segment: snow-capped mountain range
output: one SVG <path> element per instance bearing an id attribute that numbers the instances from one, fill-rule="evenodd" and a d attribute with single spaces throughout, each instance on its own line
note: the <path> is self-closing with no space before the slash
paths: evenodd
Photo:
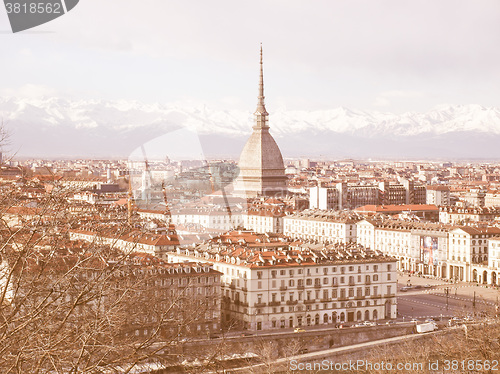
<path id="1" fill-rule="evenodd" d="M 35 156 L 123 157 L 145 142 L 179 128 L 187 128 L 199 134 L 205 153 L 210 156 L 237 157 L 251 130 L 253 119 L 251 111 L 217 110 L 206 107 L 183 107 L 174 105 L 148 104 L 135 101 L 70 100 L 58 98 L 32 99 L 0 98 L 0 115 L 12 135 L 11 148 L 20 155 Z M 308 156 L 322 156 L 332 158 L 353 157 L 474 158 L 493 159 L 500 158 L 500 109 L 471 105 L 439 106 L 426 113 L 409 112 L 400 115 L 389 113 L 353 110 L 342 107 L 328 110 L 305 111 L 281 110 L 271 111 L 270 120 L 271 132 L 278 143 L 285 157 Z"/>

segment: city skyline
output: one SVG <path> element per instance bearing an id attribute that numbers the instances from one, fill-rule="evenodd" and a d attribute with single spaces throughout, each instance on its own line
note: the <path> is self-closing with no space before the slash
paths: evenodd
<path id="1" fill-rule="evenodd" d="M 491 148 L 483 145 L 484 133 L 500 133 L 500 111 L 497 104 L 500 96 L 500 52 L 496 49 L 499 27 L 495 19 L 500 7 L 496 2 L 483 2 L 481 7 L 463 2 L 420 3 L 386 1 L 337 3 L 317 2 L 314 8 L 298 2 L 258 2 L 235 5 L 225 1 L 188 7 L 175 2 L 156 4 L 148 1 L 141 7 L 110 1 L 105 4 L 90 2 L 82 4 L 72 13 L 32 30 L 14 35 L 4 32 L 2 37 L 10 56 L 0 63 L 6 74 L 0 94 L 0 114 L 13 133 L 13 151 L 22 156 L 126 156 L 143 143 L 181 126 L 193 129 L 201 135 L 219 134 L 230 135 L 207 145 L 220 151 L 222 142 L 229 146 L 227 152 L 217 156 L 236 157 L 252 127 L 251 113 L 254 104 L 258 45 L 262 42 L 266 53 L 267 103 L 273 132 L 287 157 L 325 157 L 390 158 L 413 146 L 413 152 L 403 156 L 411 158 L 460 158 L 455 149 L 468 150 L 462 144 L 472 138 L 475 143 L 465 158 L 474 158 L 474 153 Z M 477 139 L 466 133 L 450 148 L 436 155 L 421 146 L 431 139 L 439 143 L 449 137 L 442 128 L 455 130 L 454 125 L 440 120 L 470 106 L 483 108 L 484 117 L 472 110 L 464 114 L 472 118 Z M 387 133 L 405 132 L 405 138 L 395 155 L 367 149 L 366 134 L 343 135 L 348 130 L 359 131 L 359 123 L 371 126 L 362 126 L 380 150 L 387 149 Z M 315 147 L 319 153 L 311 153 L 305 146 L 302 155 L 292 152 L 303 131 L 312 132 L 311 143 L 342 134 L 330 153 L 327 145 Z M 109 143 L 131 143 L 105 153 L 89 148 L 86 155 L 78 147 L 76 138 L 101 150 Z M 430 131 L 422 138 L 404 128 L 414 122 Z M 0 29 L 8 29 L 7 15 L 1 13 Z M 386 122 L 404 130 L 374 128 Z M 457 116 L 457 121 L 467 129 L 470 119 Z M 476 157 L 498 159 L 500 155 L 482 153 Z M 434 113 L 439 119 L 427 121 Z M 283 139 L 288 133 L 296 136 Z"/>

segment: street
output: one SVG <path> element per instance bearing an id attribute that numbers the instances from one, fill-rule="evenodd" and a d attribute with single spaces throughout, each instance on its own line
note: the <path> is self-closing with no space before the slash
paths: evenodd
<path id="1" fill-rule="evenodd" d="M 486 313 L 490 314 L 494 313 L 500 295 L 500 291 L 490 286 L 462 283 L 454 284 L 437 279 L 404 275 L 398 276 L 398 318 L 417 318 L 449 317 L 470 315 Z M 401 289 L 409 284 L 413 285 L 409 291 L 402 292 Z"/>

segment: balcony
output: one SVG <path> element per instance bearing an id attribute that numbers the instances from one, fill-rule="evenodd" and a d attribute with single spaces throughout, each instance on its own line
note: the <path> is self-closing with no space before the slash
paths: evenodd
<path id="1" fill-rule="evenodd" d="M 310 299 L 308 300 L 304 300 L 304 304 L 312 304 L 316 302 L 316 300 L 314 299 Z"/>
<path id="2" fill-rule="evenodd" d="M 361 300 L 365 299 L 365 296 L 359 295 L 360 296 L 355 296 L 355 300 Z"/>
<path id="3" fill-rule="evenodd" d="M 229 283 L 229 288 L 231 289 L 235 289 L 236 288 L 235 284 L 231 283 L 230 285 Z"/>
<path id="4" fill-rule="evenodd" d="M 392 293 L 388 294 L 385 294 L 384 297 L 388 298 L 393 297 L 397 296 L 396 295 Z"/>
<path id="5" fill-rule="evenodd" d="M 314 286 L 316 288 L 321 288 L 321 284 L 315 283 Z"/>
<path id="6" fill-rule="evenodd" d="M 340 301 L 347 301 L 348 299 L 348 297 L 346 296 L 341 296 L 337 299 Z"/>
<path id="7" fill-rule="evenodd" d="M 373 282 L 370 281 L 365 281 L 365 285 L 369 285 Z"/>
<path id="8" fill-rule="evenodd" d="M 285 303 L 288 305 L 296 305 L 298 302 L 298 300 L 289 300 Z"/>
<path id="9" fill-rule="evenodd" d="M 332 300 L 329 298 L 322 298 L 320 301 L 324 303 L 329 302 Z"/>
<path id="10" fill-rule="evenodd" d="M 281 304 L 281 302 L 279 301 L 271 301 L 270 303 L 269 301 L 269 306 L 280 306 Z"/>
<path id="11" fill-rule="evenodd" d="M 337 284 L 333 284 L 330 286 L 335 287 L 339 287 L 339 285 Z"/>
<path id="12" fill-rule="evenodd" d="M 370 298 L 374 299 L 378 299 L 382 298 L 382 295 L 374 295 Z"/>
<path id="13" fill-rule="evenodd" d="M 265 307 L 267 304 L 263 302 L 255 302 L 254 305 L 254 307 L 260 308 L 261 307 Z"/>
<path id="14" fill-rule="evenodd" d="M 245 292 L 249 291 L 248 290 L 247 287 L 242 287 L 242 291 Z"/>
<path id="15" fill-rule="evenodd" d="M 355 284 L 355 282 L 353 281 L 349 281 L 348 284 L 350 286 L 354 286 Z"/>
<path id="16" fill-rule="evenodd" d="M 305 288 L 303 284 L 299 285 L 296 287 L 299 289 L 304 289 Z"/>
<path id="17" fill-rule="evenodd" d="M 283 291 L 287 290 L 288 287 L 286 286 L 280 286 L 280 290 Z"/>

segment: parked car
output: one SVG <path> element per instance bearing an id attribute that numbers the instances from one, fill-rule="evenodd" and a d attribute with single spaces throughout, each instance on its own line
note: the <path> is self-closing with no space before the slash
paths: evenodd
<path id="1" fill-rule="evenodd" d="M 299 327 L 298 327 L 294 329 L 294 333 L 297 333 L 303 332 L 307 331 Z"/>

